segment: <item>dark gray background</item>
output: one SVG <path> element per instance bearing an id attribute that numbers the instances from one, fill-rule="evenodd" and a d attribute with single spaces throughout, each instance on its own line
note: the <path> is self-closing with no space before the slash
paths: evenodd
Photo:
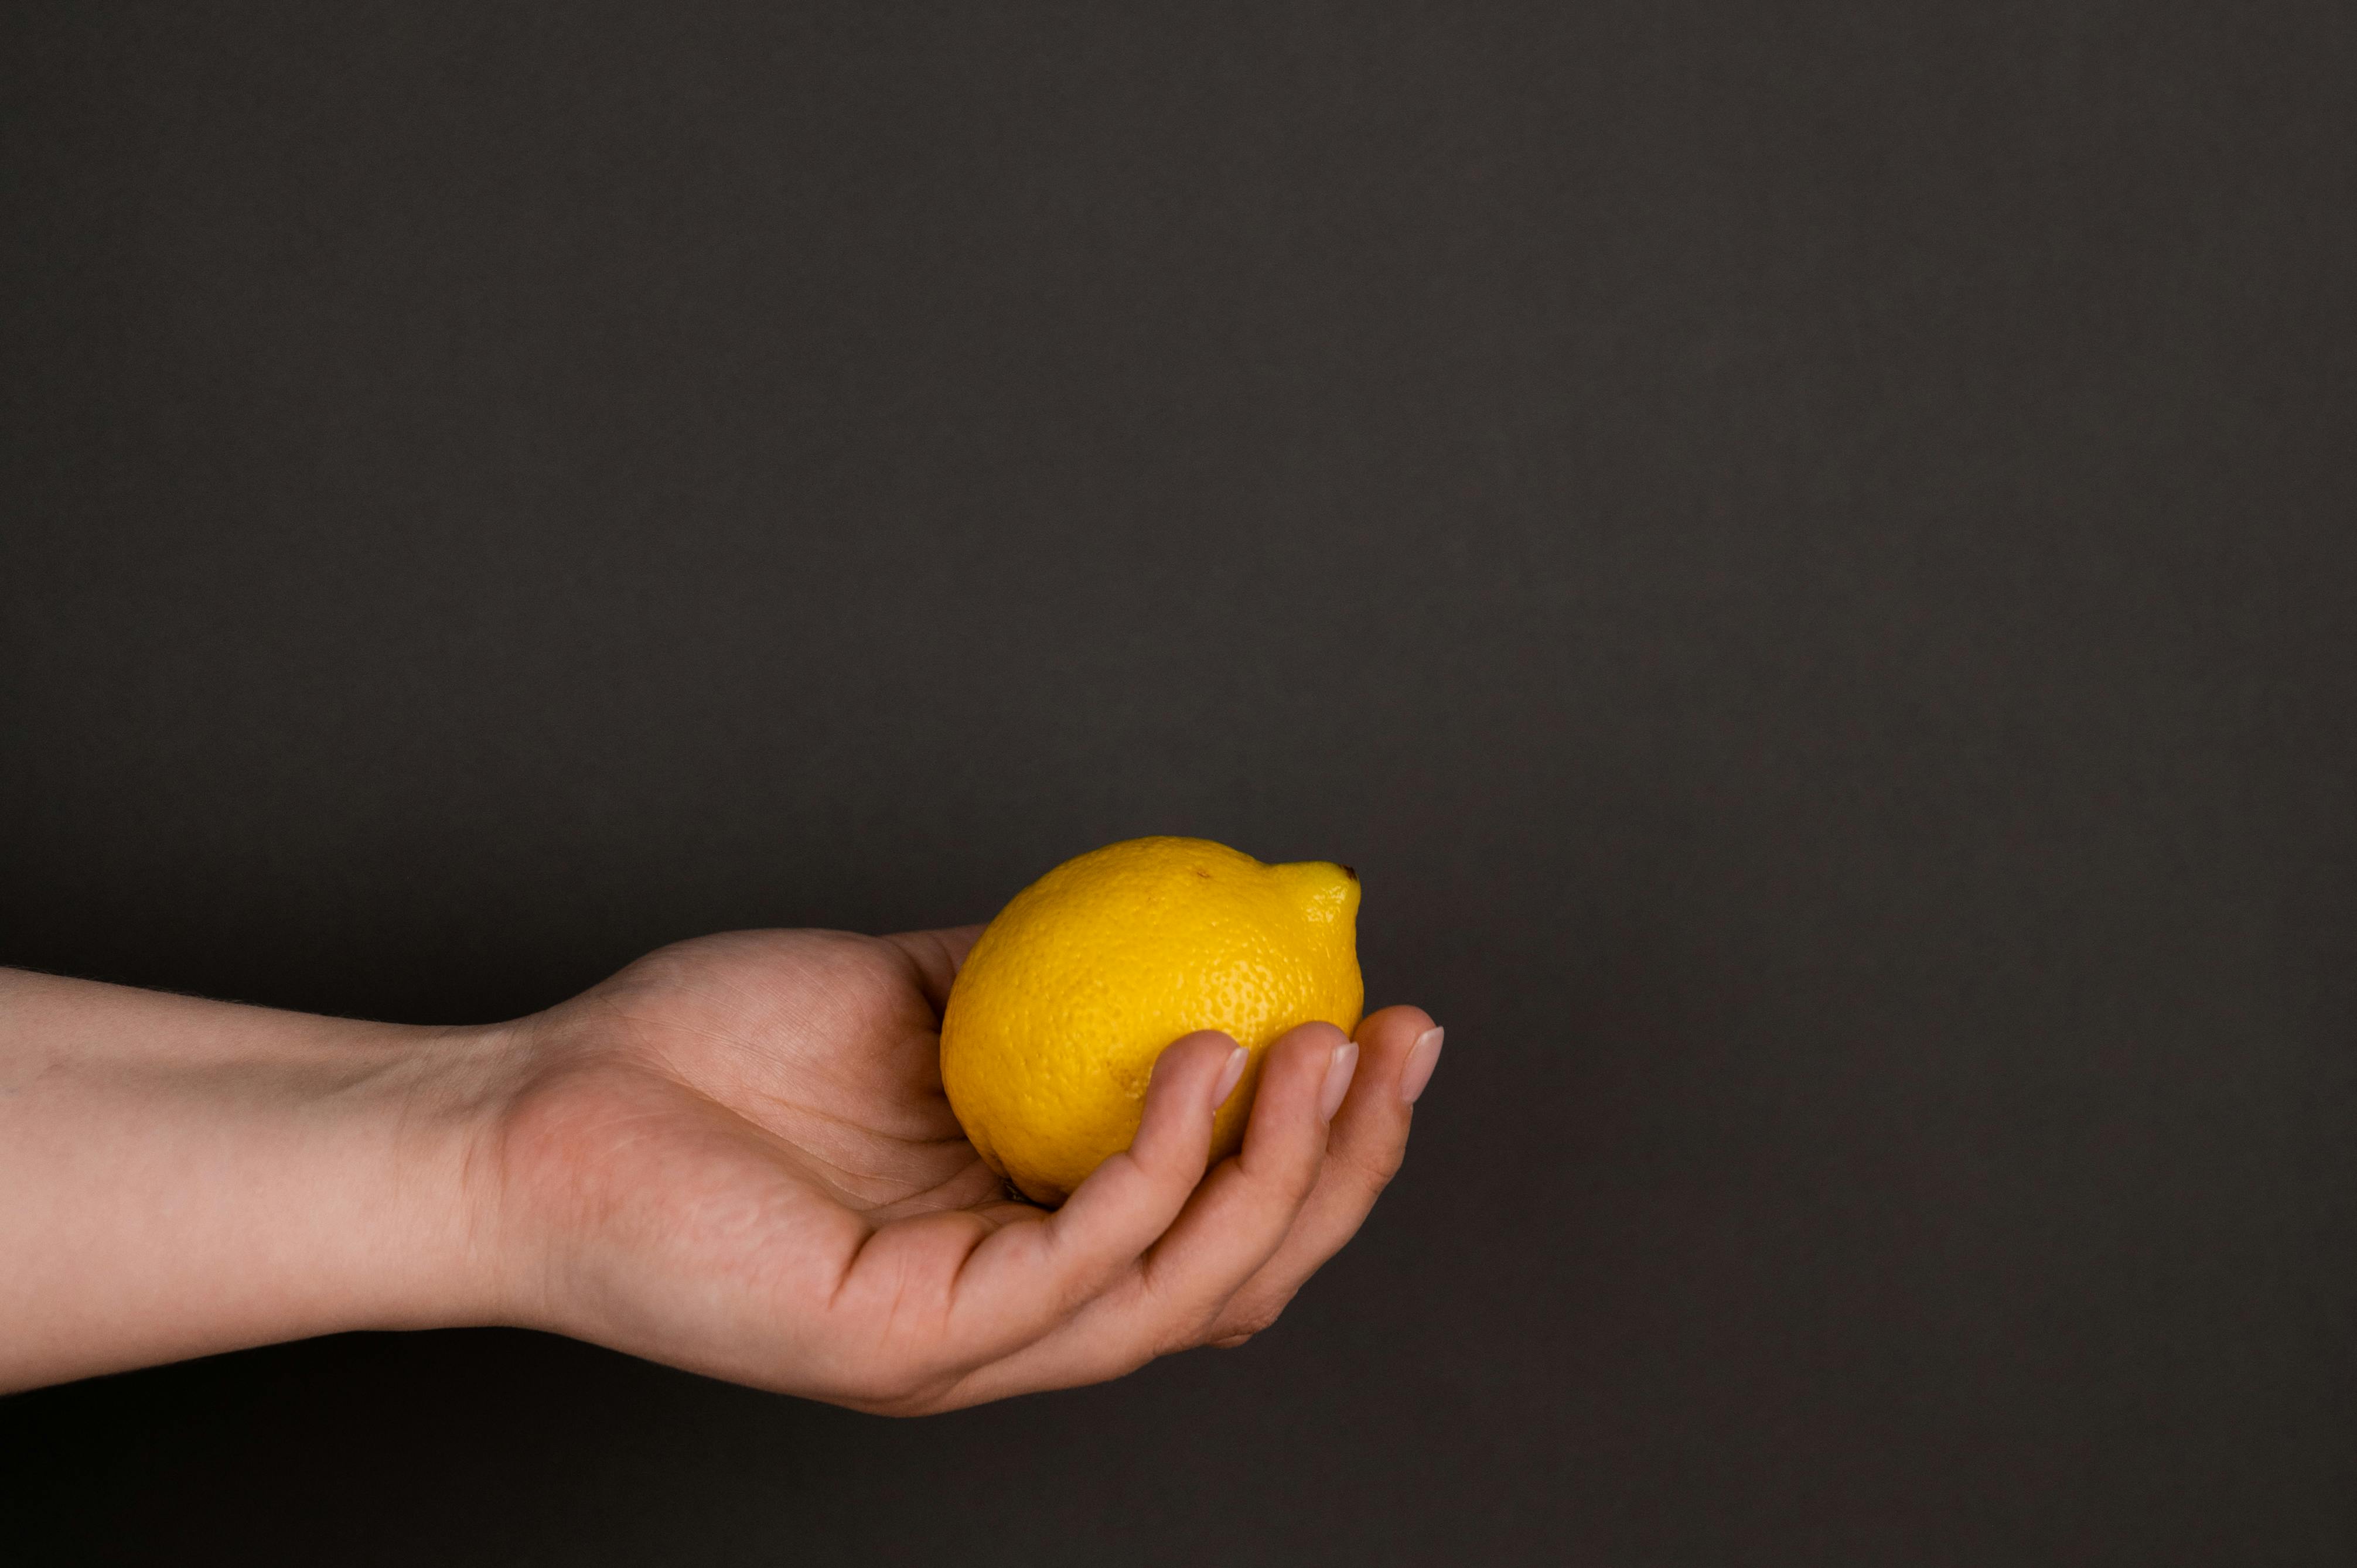
<path id="1" fill-rule="evenodd" d="M 904 1424 L 752 1393 L 522 1333 L 349 1337 L 0 1401 L 0 1489 L 24 1562 L 186 1555 L 372 1563 L 2326 1563 L 2357 1556 L 2357 23 L 2341 5 L 1564 5 L 11 7 L 1 39 L 0 961 L 276 1004 L 423 1022 L 512 1016 L 678 936 L 760 923 L 888 929 L 978 919 L 1050 863 L 1117 836 L 1175 831 L 1361 868 L 1370 1002 L 1421 1001 L 1452 1030 L 1402 1183 L 1275 1333 L 1100 1389 Z"/>

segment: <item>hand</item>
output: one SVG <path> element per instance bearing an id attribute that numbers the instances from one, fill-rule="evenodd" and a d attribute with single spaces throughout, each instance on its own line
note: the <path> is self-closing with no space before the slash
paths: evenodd
<path id="1" fill-rule="evenodd" d="M 1012 1198 L 960 1132 L 937 1073 L 939 1012 L 976 928 L 877 939 L 808 930 L 726 933 L 662 949 L 579 997 L 512 1026 L 516 1086 L 495 1107 L 475 1173 L 492 1211 L 507 1316 L 723 1378 L 881 1412 L 919 1413 L 1119 1376 L 1162 1354 L 1205 1344 L 1236 1346 L 1272 1323 L 1310 1274 L 1352 1236 L 1403 1158 L 1413 1099 L 1431 1069 L 1439 1033 L 1418 1008 L 1389 1007 L 1363 1020 L 1353 1042 L 1328 1024 L 1297 1028 L 1271 1047 L 1243 1151 L 1205 1174 L 1211 1116 L 1235 1047 L 1223 1035 L 1192 1034 L 1167 1048 L 1155 1069 L 1138 1137 L 1052 1213 Z"/>

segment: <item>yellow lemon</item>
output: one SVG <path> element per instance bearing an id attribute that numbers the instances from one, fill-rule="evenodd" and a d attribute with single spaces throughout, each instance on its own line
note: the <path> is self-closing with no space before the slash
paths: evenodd
<path id="1" fill-rule="evenodd" d="M 1326 861 L 1270 865 L 1209 840 L 1153 836 L 1108 845 L 1060 865 L 1016 897 L 985 929 L 956 978 L 942 1022 L 942 1074 L 951 1106 L 983 1159 L 1035 1201 L 1060 1204 L 1101 1161 L 1128 1147 L 1140 1123 L 1143 1098 L 1157 1055 L 1180 1036 L 1201 1028 L 1224 1031 L 1252 1053 L 1243 1079 L 1214 1122 L 1213 1160 L 1239 1147 L 1265 1048 L 1288 1029 L 1316 1020 L 1354 1030 L 1364 999 L 1354 940 L 1361 886 L 1351 869 Z"/>

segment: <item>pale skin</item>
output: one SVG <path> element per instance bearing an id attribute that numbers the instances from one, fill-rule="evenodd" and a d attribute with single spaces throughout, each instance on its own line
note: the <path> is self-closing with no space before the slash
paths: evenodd
<path id="1" fill-rule="evenodd" d="M 0 1391 L 336 1331 L 503 1324 L 548 1329 L 737 1382 L 882 1413 L 918 1414 L 1116 1377 L 1181 1348 L 1238 1345 L 1271 1325 L 1312 1273 L 1354 1234 L 1404 1157 L 1412 1109 L 1437 1058 L 1442 1035 L 1420 1008 L 1385 1007 L 1354 1031 L 1308 1024 L 1271 1046 L 1242 1152 L 1206 1170 L 1211 1119 L 1241 1065 L 1233 1041 L 1208 1031 L 1173 1042 L 1157 1062 L 1137 1138 L 1054 1211 L 1013 1200 L 961 1133 L 937 1074 L 939 1010 L 976 927 L 876 938 L 800 929 L 728 933 L 663 948 L 571 1001 L 511 1024 L 440 1029 L 323 1018 L 0 969 Z"/>

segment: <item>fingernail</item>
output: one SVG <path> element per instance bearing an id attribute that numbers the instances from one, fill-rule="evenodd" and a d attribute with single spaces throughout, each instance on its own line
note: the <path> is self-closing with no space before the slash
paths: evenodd
<path id="1" fill-rule="evenodd" d="M 1403 1070 L 1401 1087 L 1404 1104 L 1413 1105 L 1424 1090 L 1435 1069 L 1444 1040 L 1444 1029 L 1437 1026 L 1424 1033 L 1412 1047 Z"/>
<path id="2" fill-rule="evenodd" d="M 1248 1062 L 1248 1052 L 1243 1047 L 1237 1047 L 1232 1051 L 1214 1088 L 1211 1103 L 1215 1111 L 1224 1104 L 1238 1084 Z"/>
<path id="3" fill-rule="evenodd" d="M 1335 1049 L 1321 1090 L 1320 1105 L 1320 1119 L 1330 1122 L 1344 1100 L 1353 1077 L 1359 1056 L 1359 1048 L 1356 1042 L 1346 1042 Z"/>

